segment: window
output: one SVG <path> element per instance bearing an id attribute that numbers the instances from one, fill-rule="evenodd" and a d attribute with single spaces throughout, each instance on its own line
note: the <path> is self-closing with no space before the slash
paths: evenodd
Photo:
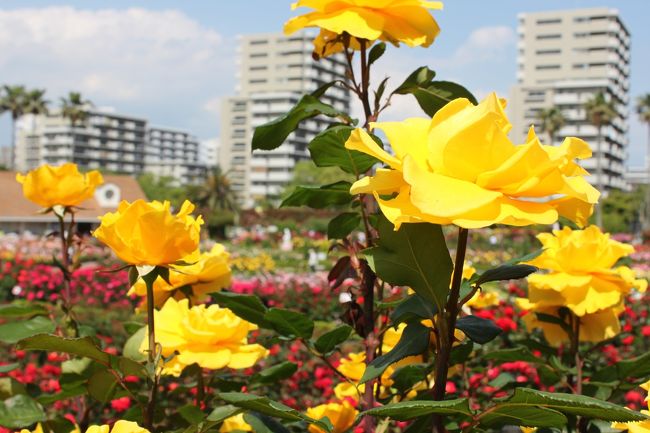
<path id="1" fill-rule="evenodd" d="M 540 50 L 537 50 L 536 53 L 538 55 L 546 55 L 557 54 L 561 54 L 561 49 L 544 49 Z"/>
<path id="2" fill-rule="evenodd" d="M 560 69 L 560 65 L 537 65 L 536 68 L 536 70 L 555 70 Z"/>
<path id="3" fill-rule="evenodd" d="M 251 53 L 249 57 L 252 58 L 261 58 L 268 57 L 268 53 Z"/>
<path id="4" fill-rule="evenodd" d="M 563 21 L 562 20 L 561 18 L 552 18 L 548 19 L 543 19 L 537 20 L 537 24 L 539 25 L 554 24 L 559 24 Z"/>
<path id="5" fill-rule="evenodd" d="M 537 35 L 536 39 L 539 40 L 545 40 L 560 39 L 562 35 L 560 34 L 539 34 L 541 35 Z"/>
<path id="6" fill-rule="evenodd" d="M 252 40 L 251 42 L 250 40 L 250 45 L 264 45 L 268 44 L 268 41 L 266 40 Z"/>

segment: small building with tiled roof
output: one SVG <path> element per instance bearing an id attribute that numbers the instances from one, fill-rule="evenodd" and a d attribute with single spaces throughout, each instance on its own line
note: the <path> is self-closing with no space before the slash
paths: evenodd
<path id="1" fill-rule="evenodd" d="M 16 172 L 4 171 L 0 173 L 0 232 L 9 233 L 21 233 L 27 231 L 37 234 L 43 234 L 58 229 L 58 221 L 53 213 L 41 214 L 39 206 L 25 198 L 22 191 L 22 185 L 16 182 Z M 78 224 L 79 231 L 86 232 L 97 226 L 99 222 L 98 218 L 108 212 L 114 212 L 122 199 L 130 202 L 140 199 L 146 199 L 145 195 L 137 181 L 134 177 L 126 175 L 104 175 L 104 184 L 97 187 L 93 198 L 87 200 L 80 205 L 81 209 L 75 214 L 75 219 Z"/>

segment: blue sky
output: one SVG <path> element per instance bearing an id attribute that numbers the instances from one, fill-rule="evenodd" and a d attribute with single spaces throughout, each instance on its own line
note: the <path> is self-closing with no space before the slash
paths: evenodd
<path id="1" fill-rule="evenodd" d="M 78 90 L 99 106 L 112 106 L 118 111 L 148 118 L 155 124 L 189 129 L 203 139 L 217 138 L 219 134 L 219 108 L 221 99 L 233 93 L 235 84 L 237 34 L 280 31 L 283 23 L 294 14 L 290 9 L 291 1 L 279 0 L 146 1 L 100 0 L 57 1 L 35 0 L 0 0 L 0 83 L 21 84 L 48 89 L 49 99 L 55 101 L 69 90 Z M 443 32 L 430 49 L 391 49 L 378 66 L 379 80 L 385 74 L 392 76 L 396 85 L 410 70 L 425 64 L 438 72 L 438 78 L 459 81 L 480 96 L 493 90 L 505 97 L 515 80 L 516 38 L 516 17 L 518 12 L 602 6 L 617 7 L 632 34 L 632 98 L 650 90 L 650 59 L 648 55 L 650 2 L 638 0 L 546 0 L 542 1 L 504 0 L 489 2 L 481 0 L 450 0 L 445 2 L 445 10 L 434 12 Z M 641 165 L 645 154 L 647 132 L 633 114 L 629 165 Z M 417 114 L 408 98 L 397 101 L 388 117 Z M 0 117 L 0 145 L 6 145 L 10 138 L 7 115 Z"/>

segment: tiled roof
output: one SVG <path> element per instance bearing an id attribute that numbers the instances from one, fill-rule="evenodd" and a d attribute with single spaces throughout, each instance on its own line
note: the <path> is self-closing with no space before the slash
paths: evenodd
<path id="1" fill-rule="evenodd" d="M 0 221 L 36 222 L 41 221 L 45 222 L 56 221 L 55 215 L 49 214 L 45 215 L 39 214 L 40 207 L 25 198 L 22 192 L 22 186 L 15 180 L 16 172 L 2 171 L 0 175 Z M 146 199 L 145 195 L 135 178 L 127 175 L 104 175 L 104 184 L 115 184 L 120 190 L 121 198 L 130 202 L 139 199 Z M 115 207 L 101 207 L 94 197 L 80 204 L 83 209 L 76 212 L 76 221 L 81 222 L 97 222 L 97 218 L 107 212 L 115 211 Z"/>

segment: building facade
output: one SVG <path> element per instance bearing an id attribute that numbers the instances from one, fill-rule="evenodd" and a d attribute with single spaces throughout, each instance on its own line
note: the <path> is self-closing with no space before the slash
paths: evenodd
<path id="1" fill-rule="evenodd" d="M 249 207 L 262 200 L 276 200 L 287 183 L 292 180 L 295 163 L 309 158 L 307 144 L 332 121 L 327 118 L 315 118 L 301 123 L 298 129 L 279 147 L 271 151 L 252 151 L 251 145 L 254 128 L 281 116 L 290 110 L 304 94 L 312 92 L 329 81 L 346 80 L 346 64 L 343 55 L 336 55 L 317 61 L 312 56 L 314 34 L 306 32 L 292 36 L 272 33 L 242 36 L 239 50 L 240 60 L 239 84 L 237 88 L 237 95 L 224 100 L 222 109 L 219 163 L 232 180 L 233 189 L 244 207 Z M 350 112 L 350 94 L 348 89 L 333 85 L 321 99 L 325 103 L 329 104 L 342 111 Z"/>
<path id="2" fill-rule="evenodd" d="M 630 34 L 621 20 L 617 10 L 606 8 L 586 9 L 520 14 L 518 18 L 518 56 L 517 85 L 513 88 L 508 108 L 513 125 L 512 138 L 519 143 L 523 143 L 530 125 L 537 124 L 540 133 L 538 115 L 542 109 L 557 107 L 562 111 L 566 123 L 557 133 L 552 144 L 558 145 L 563 137 L 570 136 L 580 137 L 589 143 L 593 150 L 593 157 L 580 163 L 591 173 L 590 182 L 605 189 L 627 189 L 627 184 L 624 178 L 626 153 L 628 144 L 628 119 L 630 58 Z M 611 124 L 603 127 L 601 143 L 598 143 L 598 130 L 588 119 L 584 104 L 600 91 L 615 104 L 617 115 Z M 597 158 L 600 153 L 604 179 L 597 179 Z M 543 142 L 548 142 L 549 138 L 545 134 L 541 136 Z"/>
<path id="3" fill-rule="evenodd" d="M 100 169 L 109 172 L 136 175 L 147 172 L 163 176 L 172 176 L 183 184 L 200 182 L 204 177 L 206 169 L 200 162 L 198 151 L 198 139 L 186 132 L 167 128 L 151 127 L 146 119 L 118 114 L 105 110 L 92 108 L 88 110 L 87 120 L 72 125 L 69 119 L 63 117 L 57 109 L 45 115 L 26 115 L 18 120 L 16 130 L 15 169 L 22 172 L 33 169 L 43 164 L 57 165 L 72 161 L 84 169 Z"/>

